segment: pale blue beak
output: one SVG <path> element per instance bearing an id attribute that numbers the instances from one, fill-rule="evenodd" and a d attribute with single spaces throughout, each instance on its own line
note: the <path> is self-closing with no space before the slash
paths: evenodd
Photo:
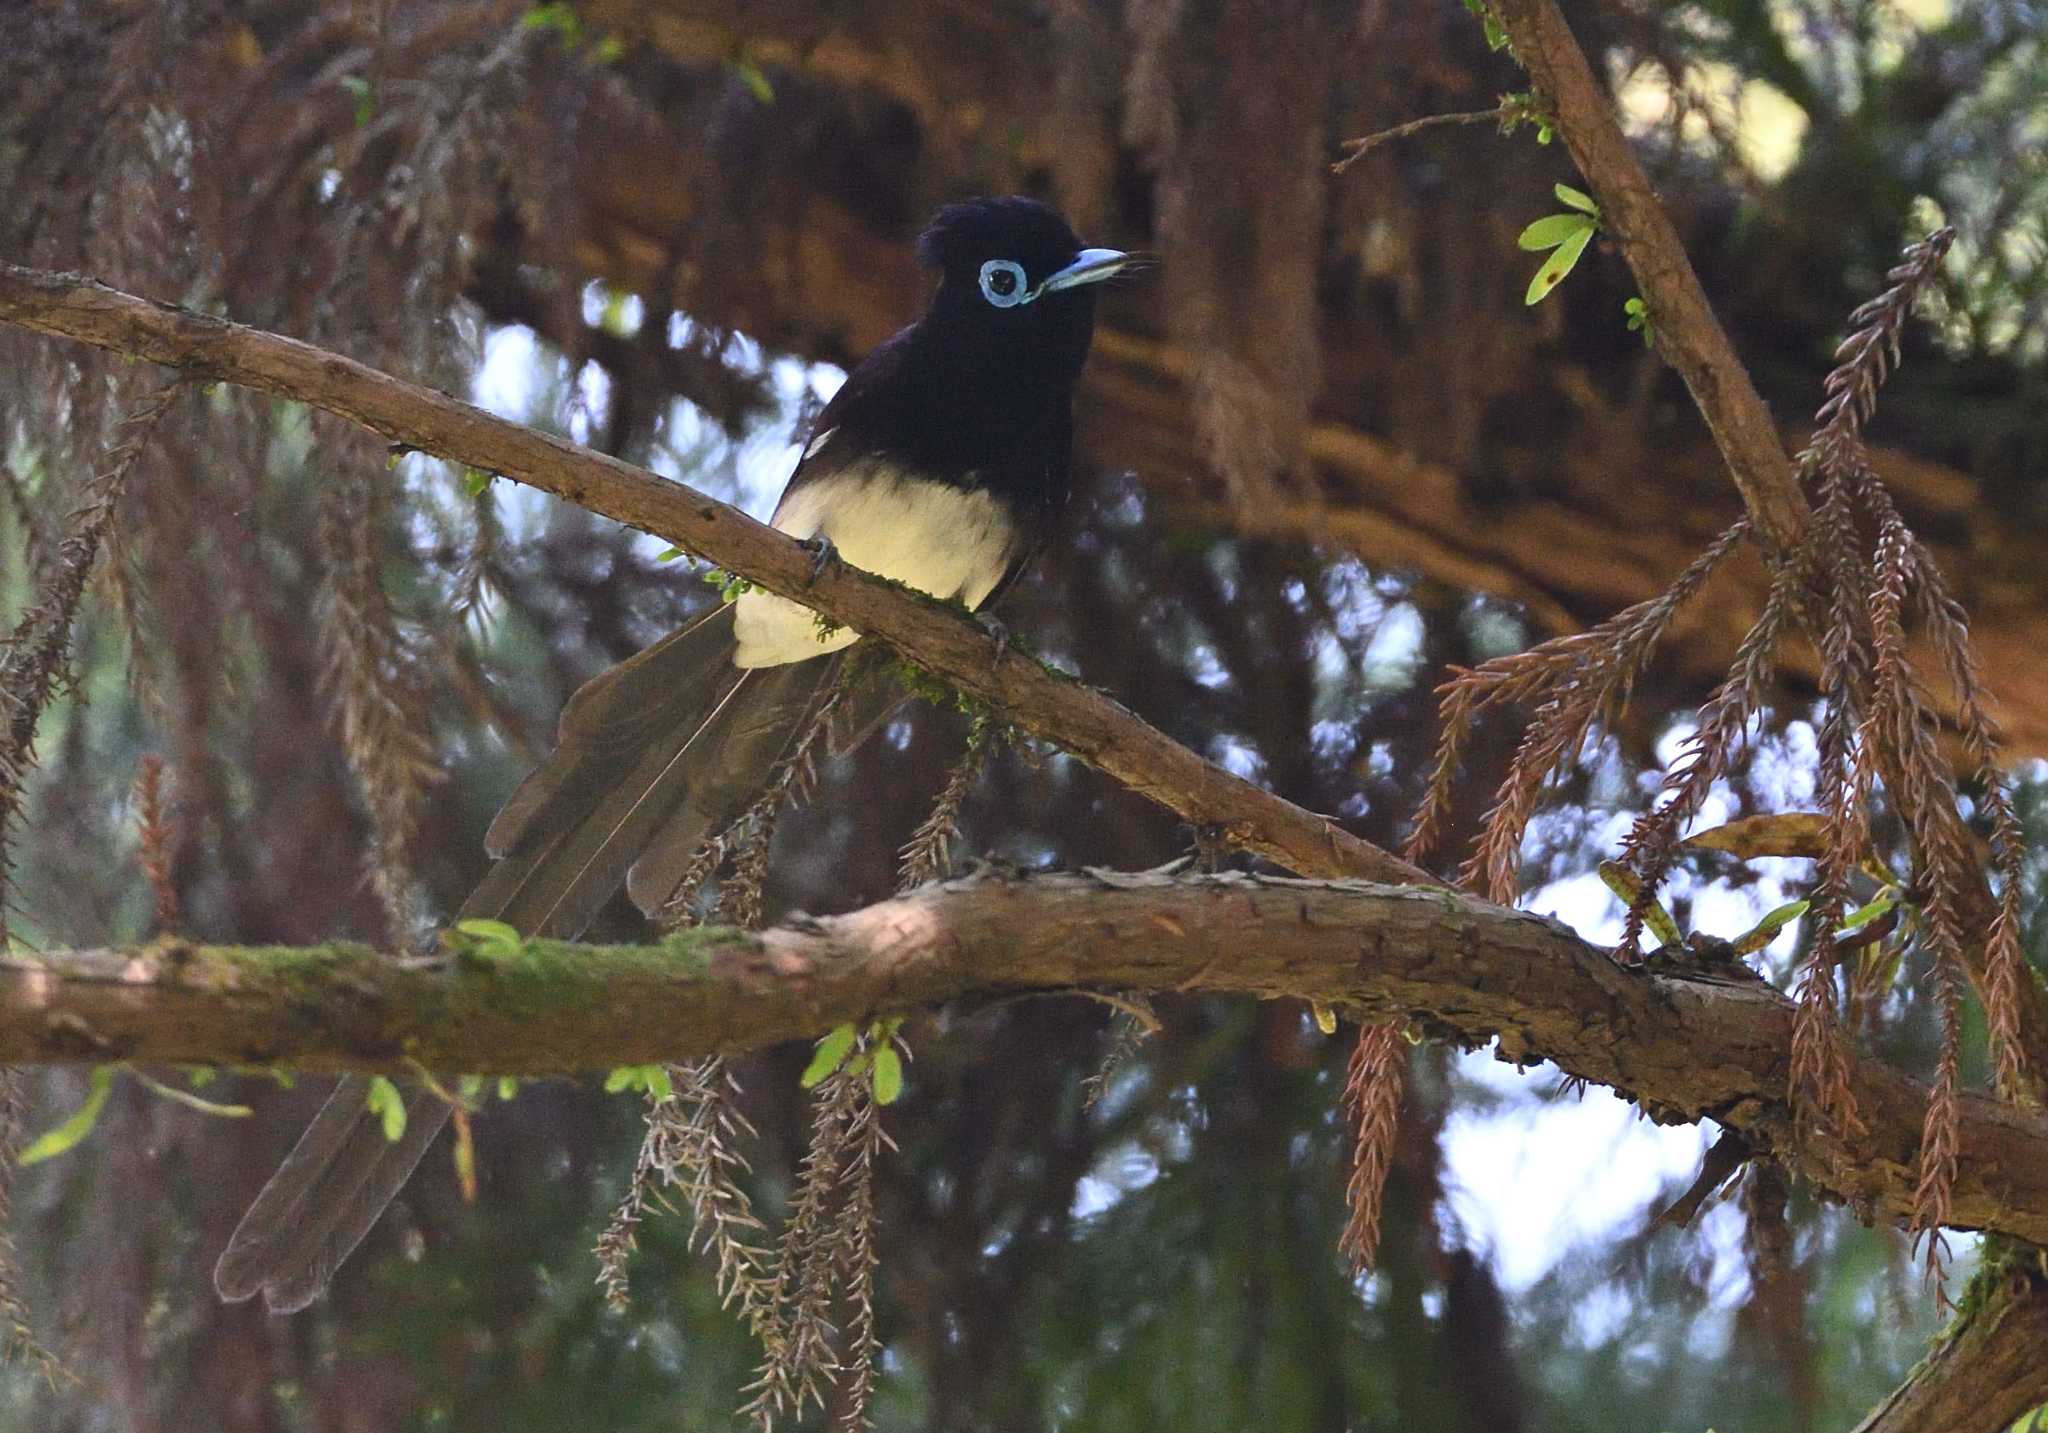
<path id="1" fill-rule="evenodd" d="M 1096 283 L 1110 278 L 1134 262 L 1137 256 L 1121 251 L 1104 248 L 1085 248 L 1068 265 L 1047 277 L 1038 287 L 1035 297 L 1078 286 Z"/>

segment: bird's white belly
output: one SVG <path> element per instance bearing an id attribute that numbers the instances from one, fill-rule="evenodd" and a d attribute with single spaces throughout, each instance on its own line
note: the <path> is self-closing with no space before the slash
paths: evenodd
<path id="1" fill-rule="evenodd" d="M 972 610 L 985 600 L 1009 568 L 1020 536 L 1002 504 L 984 491 L 968 491 L 905 478 L 883 465 L 869 465 L 803 487 L 786 497 L 773 518 L 775 528 L 801 540 L 824 535 L 847 563 L 944 599 L 958 599 Z M 844 628 L 822 638 L 813 611 L 771 593 L 753 591 L 737 597 L 734 624 L 738 667 L 765 667 L 799 661 L 850 646 L 860 634 Z"/>

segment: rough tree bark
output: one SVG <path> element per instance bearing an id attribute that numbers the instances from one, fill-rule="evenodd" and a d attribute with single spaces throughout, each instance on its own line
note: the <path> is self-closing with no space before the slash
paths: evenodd
<path id="1" fill-rule="evenodd" d="M 536 940 L 519 956 L 397 961 L 365 947 L 230 948 L 169 941 L 128 949 L 9 956 L 0 963 L 0 1062 L 153 1061 L 539 1074 L 747 1050 L 890 1011 L 1077 991 L 1201 991 L 1318 999 L 1471 1046 L 1497 1036 L 1503 1060 L 1542 1062 L 1621 1090 L 1666 1120 L 1718 1119 L 1866 1218 L 1903 1218 L 1911 1212 L 1926 1087 L 1875 1061 L 1857 1060 L 1852 1077 L 1866 1133 L 1799 1128 L 1786 1087 L 1794 1006 L 1762 982 L 1628 972 L 1558 922 L 1443 890 L 1241 876 L 1193 877 L 1097 871 L 1073 876 L 967 877 L 837 917 L 797 919 L 758 935 L 715 928 L 682 933 L 655 947 L 592 947 Z M 1955 1223 L 2048 1240 L 2048 1117 L 1970 1096 L 1954 1205 Z"/>

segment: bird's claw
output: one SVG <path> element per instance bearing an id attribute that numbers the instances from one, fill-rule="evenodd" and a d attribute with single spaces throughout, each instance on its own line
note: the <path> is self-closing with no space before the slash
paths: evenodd
<path id="1" fill-rule="evenodd" d="M 804 541 L 804 546 L 812 550 L 813 556 L 807 585 L 814 585 L 827 570 L 838 565 L 841 561 L 836 547 L 827 536 L 820 534 Z"/>
<path id="2" fill-rule="evenodd" d="M 1203 823 L 1193 827 L 1193 858 L 1195 869 L 1201 874 L 1218 874 L 1234 851 L 1228 826 L 1222 823 Z"/>
<path id="3" fill-rule="evenodd" d="M 991 666 L 1000 665 L 1007 652 L 1011 639 L 1007 626 L 992 615 L 977 612 L 976 619 L 993 642 L 994 650 Z"/>

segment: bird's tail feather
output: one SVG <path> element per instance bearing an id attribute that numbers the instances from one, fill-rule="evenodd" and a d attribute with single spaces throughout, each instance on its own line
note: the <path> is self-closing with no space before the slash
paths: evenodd
<path id="1" fill-rule="evenodd" d="M 461 908 L 460 916 L 500 918 L 527 935 L 571 939 L 580 934 L 623 878 L 640 909 L 654 916 L 675 892 L 699 844 L 742 815 L 809 720 L 837 674 L 838 658 L 742 671 L 731 664 L 734 647 L 729 604 L 587 683 L 565 706 L 555 751 L 513 794 L 492 824 L 485 842 L 498 861 Z M 263 1292 L 272 1312 L 291 1312 L 309 1305 L 402 1186 L 450 1113 L 443 1099 L 420 1089 L 406 1095 L 406 1126 L 399 1141 L 387 1140 L 380 1119 L 367 1110 L 368 1079 L 345 1077 L 236 1229 L 215 1271 L 219 1295 L 234 1302 Z"/>

